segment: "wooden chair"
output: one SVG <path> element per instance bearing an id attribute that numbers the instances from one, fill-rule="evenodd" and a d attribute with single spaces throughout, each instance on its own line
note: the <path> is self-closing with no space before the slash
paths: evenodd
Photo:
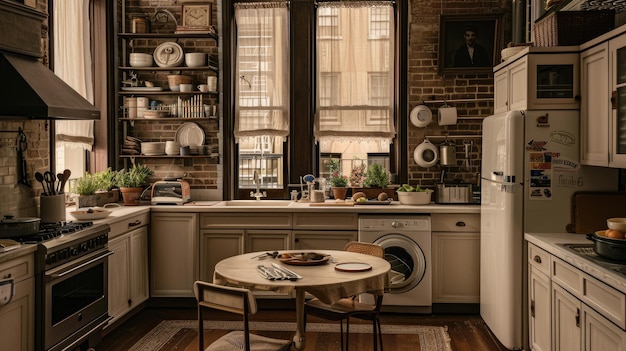
<path id="1" fill-rule="evenodd" d="M 249 333 L 248 316 L 257 313 L 256 299 L 249 289 L 231 287 L 213 284 L 208 282 L 196 281 L 194 284 L 194 293 L 198 303 L 199 351 L 215 351 L 234 350 L 257 351 L 286 351 L 291 350 L 291 340 L 274 339 Z M 244 331 L 233 331 L 221 337 L 204 349 L 203 316 L 203 309 L 214 309 L 242 315 Z"/>
<path id="2" fill-rule="evenodd" d="M 379 316 L 383 299 L 383 295 L 376 295 L 374 298 L 374 304 L 363 303 L 359 302 L 358 296 L 343 299 L 336 303 L 331 305 L 326 304 L 315 298 L 306 302 L 304 311 L 305 315 L 305 328 L 306 326 L 306 316 L 311 315 L 328 320 L 339 321 L 340 325 L 341 350 L 344 350 L 343 324 L 343 320 L 346 320 L 346 325 L 345 350 L 349 350 L 349 323 L 350 317 L 372 321 L 374 351 L 376 351 L 380 342 L 380 350 L 383 351 L 381 326 Z M 358 242 L 349 242 L 344 248 L 345 251 L 356 252 L 384 258 L 384 249 L 379 245 L 370 243 Z"/>

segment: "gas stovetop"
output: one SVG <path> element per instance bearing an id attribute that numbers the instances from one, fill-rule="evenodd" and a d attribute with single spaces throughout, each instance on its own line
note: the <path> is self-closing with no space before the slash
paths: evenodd
<path id="1" fill-rule="evenodd" d="M 50 223 L 44 223 L 40 225 L 40 229 L 38 233 L 28 236 L 13 239 L 21 243 L 39 243 L 59 237 L 64 236 L 62 235 L 78 232 L 94 225 L 92 221 L 88 221 L 86 222 L 72 222 Z"/>
<path id="2" fill-rule="evenodd" d="M 626 277 L 626 262 L 622 262 L 606 259 L 598 255 L 593 249 L 593 244 L 557 244 L 560 246 L 564 247 L 570 251 L 576 253 L 578 256 L 595 263 L 603 267 L 607 268 L 616 272 Z"/>

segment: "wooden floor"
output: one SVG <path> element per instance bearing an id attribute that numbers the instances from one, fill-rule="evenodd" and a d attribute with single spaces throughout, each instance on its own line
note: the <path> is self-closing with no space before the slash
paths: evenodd
<path id="1" fill-rule="evenodd" d="M 453 351 L 507 351 L 493 336 L 479 316 L 474 314 L 439 314 L 435 315 L 413 314 L 383 313 L 381 319 L 383 324 L 399 324 L 441 326 L 447 326 Z M 95 347 L 95 351 L 126 351 L 161 321 L 169 319 L 185 319 L 192 320 L 196 319 L 196 309 L 187 307 L 174 308 L 168 307 L 146 307 L 129 319 L 115 327 L 113 331 L 107 333 Z M 283 308 L 264 307 L 255 315 L 250 317 L 252 321 L 280 321 L 291 322 L 295 320 L 295 311 Z M 322 338 L 328 338 L 329 333 L 319 333 L 307 332 L 307 345 L 315 345 L 314 351 L 339 350 L 339 333 L 333 334 L 330 338 L 335 340 L 318 340 Z M 385 334 L 383 340 L 386 351 L 416 350 L 415 341 L 405 336 L 395 336 Z M 350 334 L 350 350 L 366 351 L 373 350 L 371 334 Z M 216 320 L 232 320 L 238 317 L 219 313 L 210 317 Z M 270 334 L 282 332 L 266 332 L 261 334 L 278 338 L 289 338 L 289 335 L 282 335 Z M 195 346 L 188 348 L 175 348 L 171 350 L 196 350 Z M 311 317 L 308 322 L 326 322 Z M 307 350 L 314 349 L 307 346 Z M 192 344 L 197 346 L 197 341 Z"/>

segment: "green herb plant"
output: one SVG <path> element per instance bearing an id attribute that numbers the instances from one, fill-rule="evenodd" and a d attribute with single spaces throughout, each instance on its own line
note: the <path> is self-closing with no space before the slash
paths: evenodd
<path id="1" fill-rule="evenodd" d="M 389 183 L 389 174 L 387 170 L 383 166 L 378 163 L 374 163 L 369 165 L 366 171 L 365 178 L 363 185 L 365 187 L 376 187 L 385 188 Z"/>
<path id="2" fill-rule="evenodd" d="M 142 187 L 146 184 L 149 177 L 153 175 L 153 171 L 149 167 L 142 165 L 138 164 L 134 164 L 129 170 L 123 169 L 115 173 L 114 180 L 115 185 L 121 188 L 133 188 Z"/>

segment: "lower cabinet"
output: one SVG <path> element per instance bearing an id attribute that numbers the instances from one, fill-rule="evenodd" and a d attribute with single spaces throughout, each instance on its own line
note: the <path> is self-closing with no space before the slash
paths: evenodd
<path id="1" fill-rule="evenodd" d="M 293 232 L 293 250 L 342 250 L 347 243 L 351 241 L 356 241 L 358 237 L 358 231 L 341 231 L 323 230 L 315 231 L 297 230 Z"/>
<path id="2" fill-rule="evenodd" d="M 432 236 L 432 251 L 433 269 L 432 273 L 433 281 L 433 303 L 480 303 L 480 214 L 431 214 Z"/>
<path id="3" fill-rule="evenodd" d="M 591 351 L 626 350 L 626 310 L 626 295 L 534 245 L 529 242 L 528 247 L 529 269 L 528 283 L 529 305 L 529 326 L 530 348 L 535 351 Z"/>
<path id="4" fill-rule="evenodd" d="M 132 216 L 110 223 L 110 228 L 108 247 L 114 253 L 108 257 L 108 313 L 112 317 L 105 329 L 133 309 L 148 299 L 148 226 L 150 222 L 149 212 L 145 211 Z"/>
<path id="5" fill-rule="evenodd" d="M 213 274 L 215 265 L 220 261 L 226 258 L 238 255 L 244 253 L 244 242 L 245 230 L 225 229 L 227 230 L 209 229 L 201 229 L 200 234 L 200 280 L 211 282 L 213 281 Z"/>
<path id="6" fill-rule="evenodd" d="M 2 263 L 0 265 L 0 288 L 10 288 L 12 283 L 14 291 L 13 297 L 9 300 L 6 294 L 1 294 L 0 305 L 0 349 L 4 350 L 27 351 L 33 351 L 35 348 L 35 334 L 34 329 L 35 309 L 34 254 L 31 253 Z"/>
<path id="7" fill-rule="evenodd" d="M 150 297 L 193 297 L 193 284 L 198 278 L 197 242 L 198 238 L 198 213 L 168 213 L 154 212 L 151 216 L 150 257 Z"/>

